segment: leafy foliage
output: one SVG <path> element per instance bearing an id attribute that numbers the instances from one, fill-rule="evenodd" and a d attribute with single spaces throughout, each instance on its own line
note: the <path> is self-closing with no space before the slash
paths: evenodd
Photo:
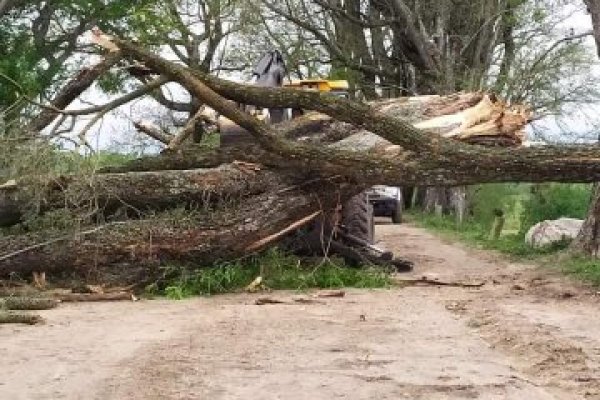
<path id="1" fill-rule="evenodd" d="M 491 226 L 495 217 L 494 210 L 501 210 L 508 220 L 506 225 L 514 226 L 519 225 L 520 219 L 519 209 L 520 203 L 527 190 L 526 185 L 512 184 L 486 184 L 470 187 L 468 196 L 472 201 L 471 213 L 472 219 L 484 227 Z"/>
<path id="2" fill-rule="evenodd" d="M 521 220 L 521 231 L 525 231 L 534 224 L 544 220 L 562 218 L 560 217 L 584 218 L 591 198 L 591 190 L 590 185 L 580 184 L 563 184 L 549 183 L 530 186 L 530 194 L 523 202 L 523 208 Z"/>

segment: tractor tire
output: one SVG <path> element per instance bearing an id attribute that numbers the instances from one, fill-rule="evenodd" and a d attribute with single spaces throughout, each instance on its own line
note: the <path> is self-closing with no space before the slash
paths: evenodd
<path id="1" fill-rule="evenodd" d="M 369 203 L 367 193 L 363 192 L 353 197 L 344 204 L 342 210 L 342 224 L 347 228 L 348 233 L 370 244 L 374 244 L 374 223 L 373 206 Z"/>
<path id="2" fill-rule="evenodd" d="M 401 224 L 403 220 L 403 206 L 404 204 L 402 200 L 398 200 L 396 204 L 396 207 L 392 214 L 392 222 L 395 224 Z"/>

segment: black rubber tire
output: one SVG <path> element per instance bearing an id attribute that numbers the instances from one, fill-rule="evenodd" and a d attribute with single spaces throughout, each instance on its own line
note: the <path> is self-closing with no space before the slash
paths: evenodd
<path id="1" fill-rule="evenodd" d="M 374 225 L 373 206 L 369 203 L 367 193 L 363 192 L 353 197 L 345 203 L 342 209 L 342 223 L 347 229 L 350 234 L 370 244 L 374 244 Z"/>
<path id="2" fill-rule="evenodd" d="M 403 202 L 402 200 L 398 200 L 396 204 L 396 207 L 392 214 L 392 222 L 395 224 L 401 224 L 403 220 Z"/>

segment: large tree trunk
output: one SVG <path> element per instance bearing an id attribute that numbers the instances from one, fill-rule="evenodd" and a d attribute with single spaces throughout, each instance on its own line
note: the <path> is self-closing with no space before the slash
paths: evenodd
<path id="1" fill-rule="evenodd" d="M 40 233 L 0 238 L 0 276 L 17 275 L 24 277 L 35 271 L 66 274 L 100 282 L 139 283 L 159 278 L 169 262 L 193 262 L 200 266 L 207 265 L 218 260 L 235 259 L 261 249 L 261 240 L 281 232 L 292 223 L 310 216 L 316 216 L 317 211 L 333 209 L 338 202 L 348 198 L 362 188 L 332 180 L 308 179 L 292 182 L 286 178 L 280 179 L 275 178 L 268 186 L 268 192 L 231 201 L 218 207 L 205 210 L 199 209 L 186 216 L 179 216 L 167 213 L 148 219 L 112 222 L 82 230 L 58 234 Z"/>
<path id="2" fill-rule="evenodd" d="M 600 0 L 584 0 L 584 4 L 585 3 L 591 16 L 592 21 L 594 38 L 597 45 L 598 54 L 600 57 Z"/>
<path id="3" fill-rule="evenodd" d="M 151 211 L 159 211 L 179 207 L 209 209 L 217 203 L 231 202 L 246 197 L 267 192 L 286 180 L 284 176 L 247 164 L 227 164 L 207 169 L 149 171 L 145 172 L 107 173 L 88 176 L 70 176 L 54 180 L 42 188 L 32 191 L 26 180 L 19 182 L 16 186 L 4 190 L 0 187 L 0 226 L 9 226 L 18 222 L 20 217 L 35 209 L 40 213 L 51 210 L 63 210 L 95 217 L 109 217 L 118 210 L 124 210 L 129 215 L 137 217 Z"/>
<path id="4" fill-rule="evenodd" d="M 53 122 L 55 118 L 59 115 L 59 110 L 63 110 L 69 105 L 85 91 L 96 82 L 99 77 L 105 73 L 120 60 L 120 53 L 109 53 L 109 55 L 95 66 L 82 69 L 76 76 L 71 79 L 55 97 L 51 103 L 51 107 L 45 109 L 35 118 L 28 124 L 27 129 L 31 132 L 37 133 Z"/>
<path id="5" fill-rule="evenodd" d="M 594 257 L 598 257 L 600 246 L 600 185 L 596 184 L 594 187 L 594 192 L 587 215 L 581 230 L 570 247 L 576 251 Z M 600 56 L 600 0 L 584 0 L 592 19 L 593 33 L 597 48 L 598 55 Z"/>
<path id="6" fill-rule="evenodd" d="M 577 237 L 572 244 L 572 249 L 587 255 L 594 257 L 598 257 L 600 254 L 600 185 L 595 184 L 593 194 L 588 213 L 581 229 Z"/>

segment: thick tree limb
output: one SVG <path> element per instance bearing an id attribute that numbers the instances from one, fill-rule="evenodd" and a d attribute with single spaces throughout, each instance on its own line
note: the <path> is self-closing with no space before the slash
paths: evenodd
<path id="1" fill-rule="evenodd" d="M 247 197 L 241 202 L 188 217 L 184 220 L 166 216 L 154 218 L 150 220 L 129 221 L 107 226 L 103 229 L 81 236 L 74 234 L 72 239 L 52 242 L 45 246 L 34 247 L 35 243 L 48 242 L 48 234 L 39 234 L 0 238 L 0 246 L 4 255 L 29 246 L 30 251 L 20 252 L 14 257 L 0 257 L 0 277 L 15 274 L 27 277 L 34 269 L 52 273 L 65 272 L 108 283 L 113 280 L 121 284 L 146 282 L 161 277 L 164 273 L 160 266 L 164 260 L 198 262 L 205 266 L 214 261 L 244 256 L 251 245 L 282 231 L 293 221 L 299 220 L 309 213 L 332 209 L 340 199 L 346 198 L 362 188 L 330 180 L 307 180 L 291 183 L 277 179 L 266 193 L 255 196 Z M 317 189 L 325 191 L 317 197 Z"/>
<path id="2" fill-rule="evenodd" d="M 67 83 L 51 103 L 52 108 L 46 108 L 33 120 L 28 124 L 27 129 L 32 132 L 39 132 L 51 123 L 60 114 L 53 109 L 63 110 L 77 98 L 95 82 L 99 77 L 105 73 L 114 65 L 119 61 L 121 57 L 120 53 L 109 53 L 100 63 L 90 68 L 83 69 Z"/>
<path id="3" fill-rule="evenodd" d="M 181 171 L 172 171 L 100 174 L 89 177 L 65 177 L 48 185 L 45 191 L 41 193 L 43 200 L 39 207 L 41 211 L 67 208 L 75 212 L 111 214 L 122 207 L 138 215 L 142 214 L 150 210 L 156 211 L 176 207 L 193 206 L 194 208 L 207 209 L 217 204 L 237 201 L 247 196 L 263 193 L 273 187 L 273 183 L 282 182 L 275 173 L 267 170 L 250 171 L 232 164 L 210 169 L 200 169 Z M 23 180 L 18 188 L 13 188 L 0 199 L 0 217 L 6 215 L 6 219 L 0 218 L 0 226 L 13 224 L 17 220 L 8 216 L 26 214 L 28 205 L 35 200 L 30 198 L 27 183 Z"/>
<path id="4" fill-rule="evenodd" d="M 168 143 L 167 150 L 175 150 L 180 147 L 183 142 L 188 138 L 192 136 L 198 124 L 206 118 L 204 115 L 204 107 L 201 107 L 186 123 L 179 133 L 170 141 Z"/>
<path id="5" fill-rule="evenodd" d="M 398 172 L 398 180 L 404 179 L 403 170 L 413 164 L 415 168 L 426 168 L 434 176 L 450 171 L 469 171 L 471 178 L 467 174 L 455 180 L 467 183 L 506 181 L 528 181 L 542 179 L 553 181 L 579 181 L 588 182 L 600 178 L 600 149 L 586 147 L 558 148 L 553 147 L 517 149 L 491 149 L 469 145 L 423 132 L 405 121 L 387 116 L 368 105 L 313 92 L 284 89 L 263 88 L 229 82 L 178 66 L 149 53 L 137 46 L 118 40 L 114 40 L 124 53 L 143 62 L 149 67 L 168 76 L 182 84 L 199 97 L 210 97 L 208 103 L 254 134 L 260 144 L 270 151 L 289 155 L 306 160 L 318 160 L 319 168 L 324 168 L 323 160 L 329 168 L 333 164 L 351 172 L 361 165 L 363 170 L 376 170 L 381 176 L 393 174 L 394 167 Z M 245 114 L 231 110 L 229 105 L 215 97 L 215 92 L 239 102 L 267 107 L 294 107 L 317 110 L 343 122 L 347 122 L 377 134 L 410 152 L 399 154 L 395 161 L 385 162 L 353 158 L 346 154 L 335 154 L 308 147 L 293 147 L 277 138 L 273 132 Z M 474 170 L 479 178 L 472 178 Z M 213 90 L 207 90 L 202 81 Z M 438 184 L 447 180 L 443 177 Z"/>
<path id="6" fill-rule="evenodd" d="M 52 105 L 48 106 L 41 104 L 38 105 L 44 108 L 51 112 L 58 114 L 74 116 L 87 115 L 96 113 L 109 111 L 117 108 L 149 93 L 163 85 L 169 82 L 164 77 L 160 77 L 147 83 L 123 96 L 101 105 L 81 109 L 71 110 L 63 110 Z"/>
<path id="7" fill-rule="evenodd" d="M 170 135 L 163 131 L 159 128 L 146 123 L 142 121 L 138 122 L 133 122 L 134 127 L 140 132 L 166 145 L 168 145 L 173 139 L 172 135 Z"/>

